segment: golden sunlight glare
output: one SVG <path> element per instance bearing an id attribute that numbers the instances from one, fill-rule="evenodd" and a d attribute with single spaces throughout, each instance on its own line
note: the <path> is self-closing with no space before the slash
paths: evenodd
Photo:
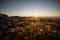
<path id="1" fill-rule="evenodd" d="M 38 14 L 34 14 L 35 17 L 38 17 Z"/>

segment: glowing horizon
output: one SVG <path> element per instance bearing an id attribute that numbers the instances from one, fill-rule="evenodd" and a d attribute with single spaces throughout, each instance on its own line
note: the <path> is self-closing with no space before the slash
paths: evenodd
<path id="1" fill-rule="evenodd" d="M 9 16 L 20 16 L 25 17 L 23 16 L 30 17 L 42 17 L 53 16 L 60 16 L 60 14 L 22 14 L 12 13 L 14 14 L 10 13 L 12 14 L 6 14 Z"/>

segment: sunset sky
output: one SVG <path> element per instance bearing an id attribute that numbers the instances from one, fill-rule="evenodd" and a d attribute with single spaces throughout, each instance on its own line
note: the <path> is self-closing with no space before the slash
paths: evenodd
<path id="1" fill-rule="evenodd" d="M 0 13 L 6 14 L 10 16 L 32 16 L 36 15 L 41 16 L 60 16 L 60 1 L 56 0 L 0 0 Z"/>

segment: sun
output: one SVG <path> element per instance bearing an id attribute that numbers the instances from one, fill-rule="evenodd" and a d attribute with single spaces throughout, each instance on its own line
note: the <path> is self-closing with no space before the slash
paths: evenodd
<path id="1" fill-rule="evenodd" d="M 34 14 L 35 17 L 38 17 L 38 14 Z"/>

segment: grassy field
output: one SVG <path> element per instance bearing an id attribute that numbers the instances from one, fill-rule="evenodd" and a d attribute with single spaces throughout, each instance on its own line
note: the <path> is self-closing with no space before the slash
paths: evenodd
<path id="1" fill-rule="evenodd" d="M 0 14 L 0 39 L 3 40 L 60 40 L 60 17 L 35 17 L 37 18 L 33 17 L 22 17 L 16 16 L 8 17 L 6 14 L 5 16 Z"/>

